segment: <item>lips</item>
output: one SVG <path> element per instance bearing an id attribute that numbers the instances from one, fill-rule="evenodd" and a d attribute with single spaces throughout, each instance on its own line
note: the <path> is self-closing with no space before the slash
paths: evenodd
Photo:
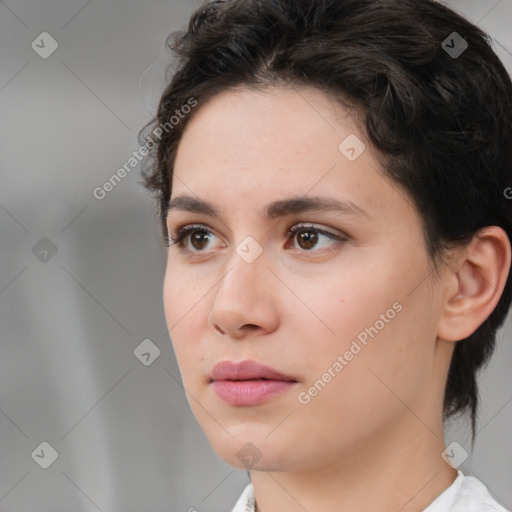
<path id="1" fill-rule="evenodd" d="M 297 383 L 296 379 L 267 366 L 250 360 L 237 363 L 226 361 L 221 361 L 213 368 L 210 383 L 214 392 L 226 403 L 232 406 L 256 406 L 293 388 Z"/>
<path id="2" fill-rule="evenodd" d="M 298 382 L 291 376 L 286 375 L 258 362 L 250 360 L 246 360 L 239 363 L 235 363 L 231 361 L 220 361 L 213 369 L 211 377 L 211 381 L 219 381 L 226 380 L 237 381 L 260 380 L 264 379 L 266 380 Z"/>

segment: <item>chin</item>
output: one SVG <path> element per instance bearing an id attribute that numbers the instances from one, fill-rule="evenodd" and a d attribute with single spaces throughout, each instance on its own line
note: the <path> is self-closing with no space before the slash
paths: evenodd
<path id="1" fill-rule="evenodd" d="M 238 434 L 231 437 L 225 432 L 222 438 L 209 439 L 213 449 L 220 458 L 229 465 L 241 470 L 272 471 L 284 471 L 290 469 L 293 465 L 290 460 L 290 446 L 279 442 L 277 438 L 275 440 L 267 439 L 268 433 L 268 429 L 263 433 L 256 433 L 252 435 L 246 430 L 244 435 Z"/>

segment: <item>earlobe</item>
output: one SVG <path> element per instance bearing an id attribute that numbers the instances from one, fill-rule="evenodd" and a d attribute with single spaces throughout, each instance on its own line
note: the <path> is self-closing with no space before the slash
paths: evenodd
<path id="1" fill-rule="evenodd" d="M 443 304 L 438 329 L 438 337 L 448 341 L 458 341 L 466 338 L 475 332 L 478 328 L 490 315 L 498 303 L 506 283 L 510 269 L 511 261 L 511 248 L 510 241 L 504 230 L 496 226 L 484 227 L 476 233 L 469 244 L 462 252 L 456 264 L 446 278 L 451 280 L 451 287 L 446 293 Z"/>

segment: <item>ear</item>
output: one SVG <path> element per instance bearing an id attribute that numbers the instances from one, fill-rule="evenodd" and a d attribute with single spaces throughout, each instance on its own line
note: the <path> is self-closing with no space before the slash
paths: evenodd
<path id="1" fill-rule="evenodd" d="M 488 318 L 498 303 L 507 281 L 511 263 L 511 246 L 509 238 L 504 230 L 496 226 L 481 228 L 473 237 L 471 241 L 448 271 L 446 293 L 442 305 L 442 309 L 437 334 L 439 338 L 450 341 L 458 341 L 466 338 L 475 332 L 480 325 Z"/>

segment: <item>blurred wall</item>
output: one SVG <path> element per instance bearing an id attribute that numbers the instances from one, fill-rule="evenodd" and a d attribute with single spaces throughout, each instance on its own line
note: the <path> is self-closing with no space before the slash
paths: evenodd
<path id="1" fill-rule="evenodd" d="M 0 2 L 0 317 L 2 356 L 0 360 L 0 508 L 1 512 L 112 511 L 220 511 L 230 510 L 248 480 L 247 473 L 233 469 L 215 455 L 188 408 L 165 324 L 162 301 L 165 253 L 151 199 L 140 183 L 140 168 L 133 168 L 119 184 L 99 199 L 95 193 L 138 149 L 137 132 L 150 118 L 163 85 L 164 40 L 169 33 L 184 26 L 198 2 L 179 0 L 4 0 Z M 471 454 L 461 469 L 482 479 L 500 502 L 512 508 L 512 446 L 509 438 L 512 424 L 512 325 L 499 332 L 497 350 L 481 380 L 482 400 L 476 445 L 472 452 L 466 431 L 456 424 L 447 432 L 447 443 L 455 440 Z M 512 73 L 512 0 L 454 0 L 448 3 L 494 36 L 495 49 Z"/>

